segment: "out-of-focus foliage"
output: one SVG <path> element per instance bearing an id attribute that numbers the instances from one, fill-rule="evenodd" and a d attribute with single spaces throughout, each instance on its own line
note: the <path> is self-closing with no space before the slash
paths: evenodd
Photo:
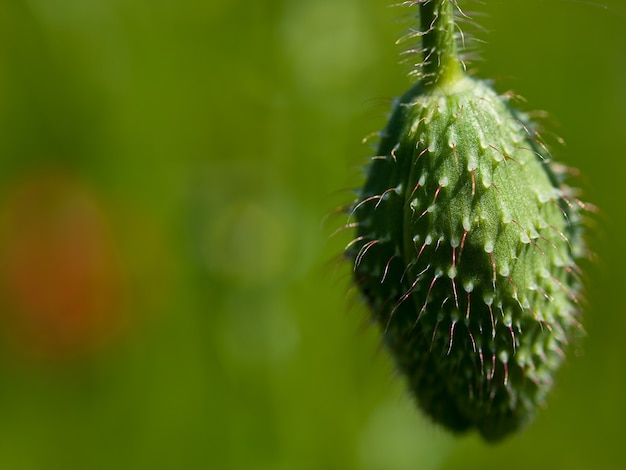
<path id="1" fill-rule="evenodd" d="M 354 293 L 350 294 L 350 269 L 338 256 L 351 234 L 329 235 L 345 221 L 332 209 L 351 200 L 370 150 L 359 139 L 383 125 L 392 99 L 409 85 L 394 42 L 408 24 L 400 21 L 408 11 L 379 0 L 324 0 L 235 2 L 224 0 L 20 0 L 0 2 L 0 469 L 141 469 L 201 468 L 232 469 L 380 469 L 525 468 L 612 469 L 626 466 L 622 437 L 626 434 L 626 353 L 622 347 L 626 321 L 619 268 L 626 266 L 624 208 L 626 101 L 626 11 L 620 1 L 580 2 L 575 0 L 459 2 L 490 15 L 477 18 L 489 32 L 480 34 L 483 60 L 474 64 L 480 76 L 495 78 L 498 91 L 514 90 L 528 99 L 527 109 L 549 109 L 547 129 L 563 136 L 568 145 L 553 148 L 560 160 L 581 169 L 588 196 L 602 209 L 591 243 L 601 261 L 590 267 L 585 322 L 588 337 L 572 347 L 549 404 L 532 428 L 494 448 L 471 436 L 455 439 L 428 422 L 415 410 Z"/>

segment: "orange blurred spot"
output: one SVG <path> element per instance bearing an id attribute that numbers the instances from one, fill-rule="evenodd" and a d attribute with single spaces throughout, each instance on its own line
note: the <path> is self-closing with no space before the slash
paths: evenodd
<path id="1" fill-rule="evenodd" d="M 118 334 L 125 323 L 122 274 L 117 251 L 102 207 L 88 188 L 68 175 L 57 172 L 29 176 L 17 183 L 2 200 L 0 214 L 0 279 L 2 291 L 6 341 L 31 356 L 73 356 L 85 354 L 107 343 Z"/>

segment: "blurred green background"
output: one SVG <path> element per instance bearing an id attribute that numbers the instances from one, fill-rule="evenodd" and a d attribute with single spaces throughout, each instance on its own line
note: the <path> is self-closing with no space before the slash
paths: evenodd
<path id="1" fill-rule="evenodd" d="M 402 93 L 410 83 L 394 42 L 410 24 L 403 21 L 411 12 L 379 0 L 261 0 L 253 2 L 218 0 L 4 0 L 0 1 L 0 469 L 337 469 L 394 470 L 530 468 L 626 469 L 626 361 L 623 286 L 626 174 L 626 9 L 621 0 L 587 1 L 568 0 L 460 2 L 485 27 L 477 75 L 495 79 L 498 91 L 514 90 L 528 100 L 525 110 L 549 109 L 548 127 L 567 141 L 553 150 L 558 159 L 579 169 L 586 196 L 602 209 L 591 234 L 598 261 L 588 268 L 589 284 L 584 322 L 588 336 L 573 346 L 548 405 L 531 428 L 497 446 L 488 446 L 473 435 L 456 439 L 423 418 L 408 397 L 350 285 L 350 270 L 338 256 L 351 234 L 329 235 L 344 222 L 332 209 L 351 200 L 370 150 L 360 139 L 383 126 L 393 97 Z"/>

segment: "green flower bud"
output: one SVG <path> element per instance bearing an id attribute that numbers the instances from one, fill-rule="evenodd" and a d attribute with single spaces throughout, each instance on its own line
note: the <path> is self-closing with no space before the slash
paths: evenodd
<path id="1" fill-rule="evenodd" d="M 451 0 L 418 1 L 423 29 L 424 72 L 419 82 L 395 103 L 389 123 L 381 135 L 380 146 L 367 171 L 367 180 L 351 210 L 351 222 L 356 222 L 357 234 L 346 250 L 353 263 L 356 283 L 366 298 L 389 349 L 420 407 L 437 422 L 456 432 L 477 429 L 487 440 L 495 441 L 528 423 L 552 386 L 554 374 L 563 360 L 564 350 L 577 323 L 580 282 L 575 262 L 582 254 L 579 203 L 563 183 L 563 175 L 555 170 L 525 115 L 511 108 L 506 98 L 496 94 L 486 83 L 467 76 L 459 62 L 454 35 L 453 8 Z"/>

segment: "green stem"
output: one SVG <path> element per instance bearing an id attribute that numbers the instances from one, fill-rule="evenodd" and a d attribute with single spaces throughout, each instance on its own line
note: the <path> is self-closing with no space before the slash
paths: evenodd
<path id="1" fill-rule="evenodd" d="M 457 79 L 462 72 L 462 68 L 459 60 L 455 35 L 455 26 L 452 0 L 424 0 L 420 5 L 421 28 L 424 33 L 422 40 L 424 48 L 424 66 L 425 82 L 433 86 L 446 84 L 453 80 Z"/>

